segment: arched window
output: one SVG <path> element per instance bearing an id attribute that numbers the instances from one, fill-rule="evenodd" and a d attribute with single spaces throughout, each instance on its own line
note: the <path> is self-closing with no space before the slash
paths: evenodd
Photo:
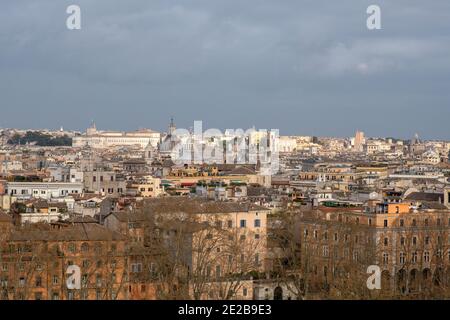
<path id="1" fill-rule="evenodd" d="M 96 254 L 101 254 L 102 252 L 102 248 L 101 244 L 97 243 L 94 248 Z"/>
<path id="2" fill-rule="evenodd" d="M 68 248 L 69 252 L 74 253 L 76 252 L 76 244 L 74 243 L 69 243 L 69 244 Z"/>
<path id="3" fill-rule="evenodd" d="M 83 243 L 81 246 L 81 250 L 84 254 L 85 253 L 89 251 L 89 247 L 88 243 Z"/>
<path id="4" fill-rule="evenodd" d="M 389 261 L 389 254 L 387 253 L 383 253 L 383 264 L 387 265 Z"/>

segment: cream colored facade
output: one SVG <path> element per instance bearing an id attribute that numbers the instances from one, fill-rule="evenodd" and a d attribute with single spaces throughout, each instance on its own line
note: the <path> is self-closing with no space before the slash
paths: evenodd
<path id="1" fill-rule="evenodd" d="M 156 148 L 160 139 L 160 133 L 149 129 L 132 132 L 122 132 L 102 131 L 98 131 L 93 127 L 88 129 L 85 135 L 81 136 L 77 136 L 73 138 L 73 147 L 80 147 L 89 146 L 93 148 L 107 148 L 117 146 L 129 146 L 138 145 L 144 150 L 149 144 L 153 147 Z"/>
<path id="2" fill-rule="evenodd" d="M 138 183 L 134 183 L 132 184 L 132 188 L 136 188 L 138 193 L 141 197 L 145 197 L 147 198 L 152 197 L 156 197 L 160 196 L 164 194 L 164 190 L 161 186 L 161 179 L 157 178 L 150 177 L 145 180 L 145 182 Z"/>

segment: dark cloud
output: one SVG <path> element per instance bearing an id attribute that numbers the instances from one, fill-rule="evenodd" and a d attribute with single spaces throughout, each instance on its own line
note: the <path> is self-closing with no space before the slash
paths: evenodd
<path id="1" fill-rule="evenodd" d="M 376 1 L 354 0 L 330 1 L 320 0 L 245 0 L 150 0 L 103 0 L 41 1 L 24 0 L 5 2 L 0 13 L 0 127 L 39 127 L 83 129 L 93 118 L 102 128 L 125 129 L 148 127 L 163 130 L 171 115 L 175 116 L 180 126 L 191 127 L 194 120 L 204 120 L 206 126 L 222 128 L 248 127 L 279 128 L 282 134 L 351 135 L 357 127 L 370 135 L 408 137 L 419 131 L 422 137 L 450 139 L 447 123 L 450 116 L 450 2 L 446 0 L 422 1 L 416 0 Z M 76 3 L 82 8 L 82 30 L 70 31 L 65 28 L 66 6 Z M 366 28 L 366 7 L 375 3 L 382 7 L 382 30 L 370 31 Z"/>

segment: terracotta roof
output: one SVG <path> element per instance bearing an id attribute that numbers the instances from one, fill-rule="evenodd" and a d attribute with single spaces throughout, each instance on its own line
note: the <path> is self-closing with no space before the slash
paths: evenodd
<path id="1" fill-rule="evenodd" d="M 11 216 L 7 214 L 0 210 L 0 222 L 11 222 L 12 220 Z"/>
<path id="2" fill-rule="evenodd" d="M 436 202 L 428 202 L 426 201 L 421 203 L 421 209 L 427 209 L 442 210 L 446 210 L 447 208 L 446 206 L 440 203 Z"/>
<path id="3" fill-rule="evenodd" d="M 435 202 L 440 202 L 442 201 L 444 197 L 443 194 L 439 193 L 435 193 L 417 192 L 412 192 L 412 193 L 408 195 L 405 199 L 406 200 L 422 201 Z"/>
<path id="4" fill-rule="evenodd" d="M 69 219 L 65 220 L 66 221 L 70 223 L 98 223 L 98 221 L 92 217 L 90 216 L 75 216 Z"/>
<path id="5" fill-rule="evenodd" d="M 45 241 L 118 241 L 126 239 L 119 233 L 111 231 L 104 227 L 97 224 L 89 223 L 86 224 L 82 223 L 77 224 L 71 225 L 57 229 L 52 229 L 50 225 L 35 224 L 13 231 L 10 237 L 10 240 L 15 241 L 28 241 L 30 240 Z"/>
<path id="6" fill-rule="evenodd" d="M 135 212 L 120 211 L 118 212 L 114 212 L 110 214 L 116 218 L 121 222 L 130 222 L 145 221 L 146 219 L 145 215 L 141 214 L 143 213 Z"/>
<path id="7" fill-rule="evenodd" d="M 242 175 L 251 174 L 255 174 L 255 171 L 252 169 L 247 167 L 241 166 L 239 166 L 229 172 L 230 175 Z"/>
<path id="8" fill-rule="evenodd" d="M 242 212 L 246 212 L 256 210 L 269 210 L 267 208 L 250 203 L 213 201 L 202 199 L 194 199 L 183 197 L 167 197 L 163 198 L 153 198 L 144 200 L 144 207 L 154 213 L 191 213 L 196 214 L 221 213 Z"/>

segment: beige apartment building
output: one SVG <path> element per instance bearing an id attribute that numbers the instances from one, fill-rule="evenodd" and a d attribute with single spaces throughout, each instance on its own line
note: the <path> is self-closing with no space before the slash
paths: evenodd
<path id="1" fill-rule="evenodd" d="M 389 204 L 386 211 L 379 213 L 366 213 L 361 210 L 323 208 L 312 212 L 299 214 L 299 239 L 303 252 L 308 254 L 311 262 L 311 289 L 319 292 L 325 288 L 326 294 L 341 297 L 356 295 L 374 297 L 432 297 L 446 297 L 450 295 L 450 211 L 432 210 L 414 211 L 402 204 Z M 367 278 L 366 270 L 369 265 L 378 265 L 382 271 L 382 290 L 370 292 L 367 288 L 365 282 Z M 345 279 L 346 287 L 342 287 L 343 279 Z"/>

